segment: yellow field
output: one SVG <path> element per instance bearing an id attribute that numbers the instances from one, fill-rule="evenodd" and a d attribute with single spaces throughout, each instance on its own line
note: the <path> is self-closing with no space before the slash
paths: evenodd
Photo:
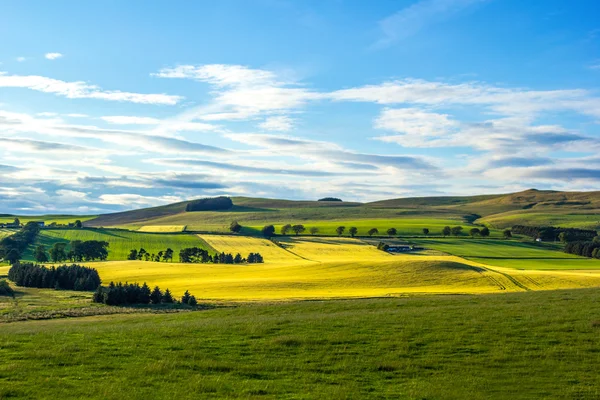
<path id="1" fill-rule="evenodd" d="M 281 241 L 282 248 L 265 239 L 230 235 L 201 235 L 202 239 L 218 251 L 238 253 L 260 252 L 265 259 L 265 264 L 236 265 L 161 263 L 137 261 L 121 261 L 84 263 L 98 270 L 105 285 L 110 281 L 147 282 L 150 286 L 159 285 L 163 290 L 168 288 L 179 297 L 185 290 L 189 290 L 200 299 L 211 301 L 276 301 L 298 299 L 318 299 L 352 297 L 375 297 L 425 293 L 495 293 L 499 292 L 589 287 L 600 287 L 600 270 L 558 270 L 554 271 L 522 270 L 492 266 L 454 256 L 437 256 L 404 254 L 390 255 L 356 239 L 344 238 L 287 238 Z M 9 267 L 0 267 L 0 276 L 6 275 Z"/>
<path id="2" fill-rule="evenodd" d="M 158 233 L 172 233 L 181 232 L 185 231 L 186 227 L 185 225 L 145 225 L 137 230 L 141 232 Z"/>
<path id="3" fill-rule="evenodd" d="M 301 263 L 305 260 L 298 256 L 281 248 L 269 240 L 265 239 L 251 237 L 239 236 L 211 235 L 199 235 L 205 242 L 218 251 L 235 254 L 239 252 L 243 257 L 247 256 L 250 252 L 259 253 L 263 256 L 265 263 L 270 264 L 276 263 L 277 264 Z"/>

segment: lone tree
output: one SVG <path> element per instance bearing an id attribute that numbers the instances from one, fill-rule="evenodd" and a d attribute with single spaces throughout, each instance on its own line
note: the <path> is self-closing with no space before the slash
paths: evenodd
<path id="1" fill-rule="evenodd" d="M 315 227 L 311 227 L 309 231 L 310 231 L 311 235 L 314 235 L 318 233 L 319 232 L 319 228 Z"/>
<path id="2" fill-rule="evenodd" d="M 390 228 L 387 230 L 387 234 L 390 236 L 394 236 L 397 235 L 397 229 L 395 228 Z"/>
<path id="3" fill-rule="evenodd" d="M 12 248 L 4 258 L 7 261 L 11 264 L 15 264 L 16 263 L 21 259 L 21 255 L 17 249 L 13 248 Z"/>
<path id="4" fill-rule="evenodd" d="M 136 249 L 132 249 L 129 254 L 128 256 L 128 260 L 137 260 L 138 258 L 138 251 Z"/>
<path id="5" fill-rule="evenodd" d="M 283 226 L 282 226 L 281 230 L 281 234 L 283 235 L 287 235 L 292 229 L 292 225 L 291 224 L 287 224 Z"/>
<path id="6" fill-rule="evenodd" d="M 355 227 L 351 227 L 350 229 L 349 227 L 349 232 L 351 236 L 352 237 L 356 237 L 354 236 L 358 233 L 358 229 Z"/>
<path id="7" fill-rule="evenodd" d="M 38 246 L 37 246 L 35 251 L 34 254 L 34 258 L 36 262 L 43 263 L 48 262 L 49 260 L 48 256 L 45 250 L 45 246 L 44 245 L 40 245 Z"/>
<path id="8" fill-rule="evenodd" d="M 337 232 L 338 236 L 341 236 L 344 232 L 346 228 L 344 227 L 346 226 L 338 226 L 336 229 L 336 234 Z"/>
<path id="9" fill-rule="evenodd" d="M 374 234 L 378 234 L 379 232 L 377 228 L 372 228 L 368 231 L 368 234 L 371 238 Z"/>
<path id="10" fill-rule="evenodd" d="M 423 228 L 422 232 L 423 232 L 424 235 L 428 235 L 430 231 L 429 230 L 428 228 Z"/>
<path id="11" fill-rule="evenodd" d="M 76 220 L 74 224 L 75 228 L 80 229 L 84 226 L 83 225 L 81 221 L 82 220 Z"/>
<path id="12" fill-rule="evenodd" d="M 450 227 L 449 226 L 445 226 L 442 231 L 443 236 L 445 237 L 451 234 L 451 230 L 452 231 Z"/>
<path id="13" fill-rule="evenodd" d="M 490 236 L 490 232 L 489 228 L 485 227 L 481 229 L 480 234 L 483 237 L 488 237 Z"/>
<path id="14" fill-rule="evenodd" d="M 233 221 L 230 225 L 230 228 L 229 228 L 231 232 L 238 233 L 241 231 L 242 227 L 237 221 Z"/>
<path id="15" fill-rule="evenodd" d="M 263 236 L 267 238 L 271 238 L 275 233 L 275 227 L 272 225 L 267 225 L 262 228 L 262 232 Z"/>
<path id="16" fill-rule="evenodd" d="M 469 230 L 471 236 L 474 237 L 477 235 L 481 235 L 480 234 L 481 231 L 477 228 L 472 228 L 471 230 L 470 228 L 470 232 Z"/>
<path id="17" fill-rule="evenodd" d="M 512 234 L 510 229 L 505 229 L 503 232 L 503 237 L 507 239 L 512 237 Z"/>
<path id="18" fill-rule="evenodd" d="M 297 224 L 292 227 L 292 229 L 295 233 L 297 235 L 304 232 L 307 229 L 301 224 Z"/>
<path id="19" fill-rule="evenodd" d="M 452 228 L 451 227 L 451 232 L 453 236 L 459 236 L 461 233 L 463 229 L 462 226 L 456 226 Z"/>

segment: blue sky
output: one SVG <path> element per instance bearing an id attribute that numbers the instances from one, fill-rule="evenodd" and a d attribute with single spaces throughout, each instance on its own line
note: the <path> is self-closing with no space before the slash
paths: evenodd
<path id="1" fill-rule="evenodd" d="M 102 1 L 6 1 L 0 7 L 0 213 L 95 213 L 117 211 L 221 194 L 313 200 L 327 195 L 362 201 L 409 196 L 503 193 L 530 188 L 565 190 L 598 190 L 600 179 L 600 22 L 600 5 L 595 1 L 429 0 L 413 1 L 224 1 L 216 2 Z"/>

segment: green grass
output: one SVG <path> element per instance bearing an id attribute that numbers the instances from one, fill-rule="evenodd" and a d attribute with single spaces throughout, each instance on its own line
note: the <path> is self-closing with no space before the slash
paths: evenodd
<path id="1" fill-rule="evenodd" d="M 47 225 L 54 222 L 58 224 L 66 224 L 73 223 L 77 220 L 84 222 L 96 218 L 96 216 L 88 216 L 66 215 L 41 215 L 39 216 L 4 216 L 0 217 L 0 223 L 12 223 L 15 218 L 19 218 L 20 222 L 24 224 L 31 221 L 41 222 L 43 221 Z"/>
<path id="2" fill-rule="evenodd" d="M 517 225 L 550 226 L 558 226 L 568 228 L 574 228 L 591 229 L 596 230 L 600 229 L 600 212 L 597 210 L 591 210 L 586 213 L 578 213 L 555 210 L 551 212 L 527 212 L 523 211 L 504 213 L 489 216 L 476 221 L 496 228 L 508 228 Z"/>
<path id="3" fill-rule="evenodd" d="M 400 399 L 591 399 L 600 397 L 597 367 L 600 363 L 600 306 L 597 289 L 479 296 L 451 296 L 249 305 L 190 313 L 162 315 L 119 315 L 48 321 L 19 322 L 2 325 L 0 332 L 0 398 L 22 398 L 167 399 L 261 398 L 268 399 L 302 398 L 337 399 L 389 398 Z"/>
<path id="4" fill-rule="evenodd" d="M 178 253 L 182 248 L 191 247 L 198 247 L 213 251 L 205 242 L 196 235 L 188 234 L 163 234 L 136 232 L 123 230 L 107 229 L 97 229 L 86 228 L 82 229 L 43 229 L 38 236 L 34 245 L 29 247 L 28 251 L 24 255 L 24 259 L 32 259 L 32 251 L 38 245 L 42 244 L 46 246 L 46 250 L 50 249 L 55 242 L 69 242 L 75 240 L 99 240 L 109 242 L 109 255 L 108 260 L 126 260 L 131 249 L 138 249 L 143 248 L 150 253 L 155 253 L 171 248 L 175 251 L 174 261 L 178 261 Z"/>

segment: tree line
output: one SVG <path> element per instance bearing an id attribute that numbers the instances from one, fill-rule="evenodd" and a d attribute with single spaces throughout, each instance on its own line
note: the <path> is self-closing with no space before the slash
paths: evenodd
<path id="1" fill-rule="evenodd" d="M 0 259 L 3 259 L 11 264 L 18 262 L 22 257 L 22 253 L 26 250 L 28 246 L 34 242 L 40 231 L 40 226 L 35 222 L 29 222 L 14 234 L 0 240 Z"/>
<path id="2" fill-rule="evenodd" d="M 591 258 L 595 258 L 600 259 L 600 236 L 596 236 L 593 241 L 580 241 L 570 242 L 566 243 L 564 250 L 566 253 L 573 254 L 585 257 Z"/>
<path id="3" fill-rule="evenodd" d="M 307 231 L 306 227 L 301 224 L 291 225 L 293 224 L 285 224 L 280 229 L 280 233 L 283 237 L 293 232 L 295 235 L 299 235 Z M 349 236 L 354 238 L 359 232 L 357 227 L 351 227 L 347 229 L 346 226 L 339 226 L 334 230 L 338 236 L 342 236 L 347 231 Z M 456 227 L 445 226 L 441 232 L 444 237 L 451 235 L 456 236 L 460 236 L 463 230 L 463 226 L 454 226 Z M 478 228 L 474 227 L 468 233 L 473 237 L 479 236 L 482 237 L 490 237 L 490 231 L 488 227 Z M 270 238 L 274 236 L 276 232 L 274 225 L 268 225 L 263 227 L 262 232 L 263 236 Z M 398 229 L 391 227 L 384 232 L 389 236 L 394 236 L 398 235 Z M 378 228 L 372 228 L 367 231 L 368 236 L 380 235 L 380 232 Z M 313 236 L 319 232 L 319 228 L 315 227 L 311 227 L 309 231 Z M 429 235 L 430 231 L 429 228 L 423 228 L 422 231 L 425 236 Z M 231 226 L 232 228 L 239 225 L 236 221 Z"/>
<path id="4" fill-rule="evenodd" d="M 197 303 L 195 296 L 191 295 L 187 290 L 180 300 L 175 299 L 168 288 L 163 293 L 158 285 L 152 291 L 146 282 L 141 286 L 137 283 L 127 283 L 117 282 L 119 283 L 110 282 L 109 286 L 98 286 L 93 296 L 92 301 L 96 303 L 101 303 L 114 306 L 142 304 L 145 305 L 151 304 L 155 305 L 162 304 L 171 304 L 178 303 L 196 307 Z"/>
<path id="5" fill-rule="evenodd" d="M 101 281 L 98 273 L 95 269 L 74 264 L 48 268 L 32 263 L 14 263 L 10 269 L 7 277 L 18 286 L 40 288 L 50 288 L 67 290 L 84 291 L 94 290 L 100 285 Z"/>
<path id="6" fill-rule="evenodd" d="M 261 254 L 251 252 L 246 258 L 242 257 L 240 253 L 238 253 L 234 256 L 230 253 L 218 253 L 211 255 L 207 250 L 196 247 L 186 248 L 181 250 L 179 254 L 180 262 L 185 263 L 203 263 L 226 264 L 260 263 L 265 262 Z"/>
<path id="7" fill-rule="evenodd" d="M 90 261 L 94 261 L 98 260 L 103 261 L 107 260 L 109 243 L 105 241 L 90 240 L 88 241 L 75 240 L 70 243 L 70 251 L 66 250 L 69 244 L 65 242 L 56 242 L 47 253 L 44 245 L 38 245 L 35 250 L 33 256 L 36 262 L 43 263 L 51 261 L 55 263 L 59 262 L 63 262 L 68 260 L 72 262 Z"/>
<path id="8" fill-rule="evenodd" d="M 157 253 L 151 253 L 147 252 L 143 247 L 138 250 L 132 248 L 128 256 L 128 260 L 141 260 L 158 262 L 163 261 L 168 262 L 172 261 L 173 256 L 174 252 L 171 248 L 167 248 L 166 250 L 162 251 L 162 250 Z"/>
<path id="9" fill-rule="evenodd" d="M 533 226 L 516 225 L 512 227 L 512 233 L 522 234 L 536 239 L 540 239 L 546 241 L 553 241 L 560 240 L 564 242 L 590 241 L 599 234 L 594 230 L 590 230 L 574 228 L 569 228 Z"/>

